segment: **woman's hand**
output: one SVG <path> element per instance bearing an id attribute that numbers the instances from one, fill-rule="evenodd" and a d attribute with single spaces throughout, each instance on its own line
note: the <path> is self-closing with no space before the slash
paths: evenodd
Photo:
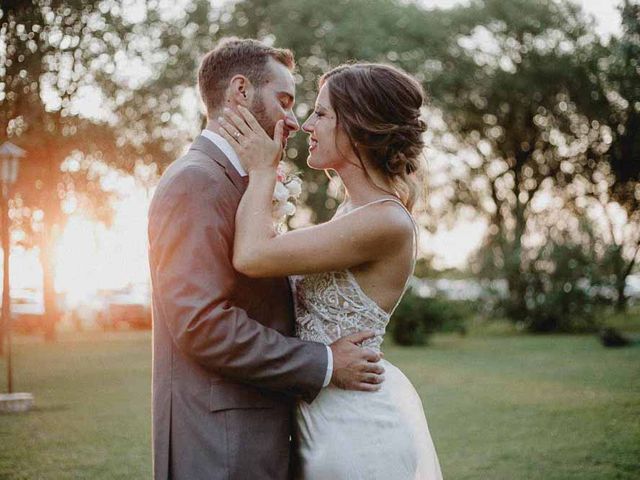
<path id="1" fill-rule="evenodd" d="M 248 173 L 263 170 L 275 170 L 282 156 L 282 139 L 284 127 L 284 120 L 279 120 L 276 124 L 274 131 L 274 138 L 270 138 L 248 109 L 242 106 L 238 106 L 238 114 L 225 107 L 224 112 L 224 118 L 219 116 L 218 121 L 221 127 L 220 133 L 232 146 L 238 155 L 243 166 Z"/>

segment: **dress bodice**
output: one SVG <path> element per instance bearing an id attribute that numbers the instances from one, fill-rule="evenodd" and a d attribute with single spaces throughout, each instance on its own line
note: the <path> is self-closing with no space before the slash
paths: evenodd
<path id="1" fill-rule="evenodd" d="M 394 308 L 390 313 L 384 310 L 363 291 L 351 271 L 347 270 L 328 272 L 291 277 L 295 297 L 296 323 L 296 336 L 304 340 L 320 342 L 328 345 L 344 336 L 368 330 L 374 331 L 376 336 L 360 344 L 376 351 L 380 350 L 388 323 L 393 312 L 404 294 L 408 280 Z M 358 208 L 363 208 L 376 203 L 392 202 L 398 205 L 413 219 L 404 206 L 397 199 L 384 198 Z M 414 252 L 417 244 L 417 234 L 414 221 Z M 413 263 L 415 268 L 415 253 Z"/>
<path id="2" fill-rule="evenodd" d="M 379 352 L 390 316 L 363 292 L 350 270 L 338 271 L 293 277 L 295 296 L 296 320 L 296 334 L 300 339 L 329 344 L 344 336 L 366 330 L 376 331 L 376 336 L 362 344 Z"/>

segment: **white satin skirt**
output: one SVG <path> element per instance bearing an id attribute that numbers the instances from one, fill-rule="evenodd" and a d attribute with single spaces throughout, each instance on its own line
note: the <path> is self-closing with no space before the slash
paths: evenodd
<path id="1" fill-rule="evenodd" d="M 412 384 L 401 371 L 386 360 L 381 360 L 385 370 L 385 380 L 379 392 L 365 392 L 347 391 L 331 386 L 324 388 L 311 405 L 300 401 L 296 409 L 298 453 L 300 462 L 298 480 L 441 480 L 442 474 L 434 445 L 431 438 L 421 401 Z"/>

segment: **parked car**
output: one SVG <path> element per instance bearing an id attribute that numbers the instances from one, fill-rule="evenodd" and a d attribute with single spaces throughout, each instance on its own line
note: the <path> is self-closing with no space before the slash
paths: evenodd
<path id="1" fill-rule="evenodd" d="M 40 292 L 32 289 L 23 289 L 11 292 L 11 305 L 12 331 L 29 334 L 42 330 L 44 318 L 44 307 Z"/>
<path id="2" fill-rule="evenodd" d="M 107 293 L 105 297 L 106 308 L 98 318 L 98 321 L 104 329 L 114 329 L 118 328 L 123 324 L 135 329 L 147 329 L 151 328 L 152 322 L 150 302 L 148 295 L 145 291 L 131 288 L 127 288 Z"/>
<path id="3" fill-rule="evenodd" d="M 86 329 L 90 329 L 96 326 L 105 327 L 103 325 L 108 305 L 105 299 L 100 295 L 86 295 L 79 298 L 71 296 L 67 299 L 66 311 L 69 313 L 72 324 L 76 330 L 80 331 Z"/>

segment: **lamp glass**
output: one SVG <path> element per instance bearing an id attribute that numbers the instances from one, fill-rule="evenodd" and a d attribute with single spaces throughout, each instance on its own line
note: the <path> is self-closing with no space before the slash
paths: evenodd
<path id="1" fill-rule="evenodd" d="M 2 155 L 0 159 L 0 179 L 4 185 L 9 185 L 14 184 L 17 178 L 19 157 L 11 155 Z"/>

